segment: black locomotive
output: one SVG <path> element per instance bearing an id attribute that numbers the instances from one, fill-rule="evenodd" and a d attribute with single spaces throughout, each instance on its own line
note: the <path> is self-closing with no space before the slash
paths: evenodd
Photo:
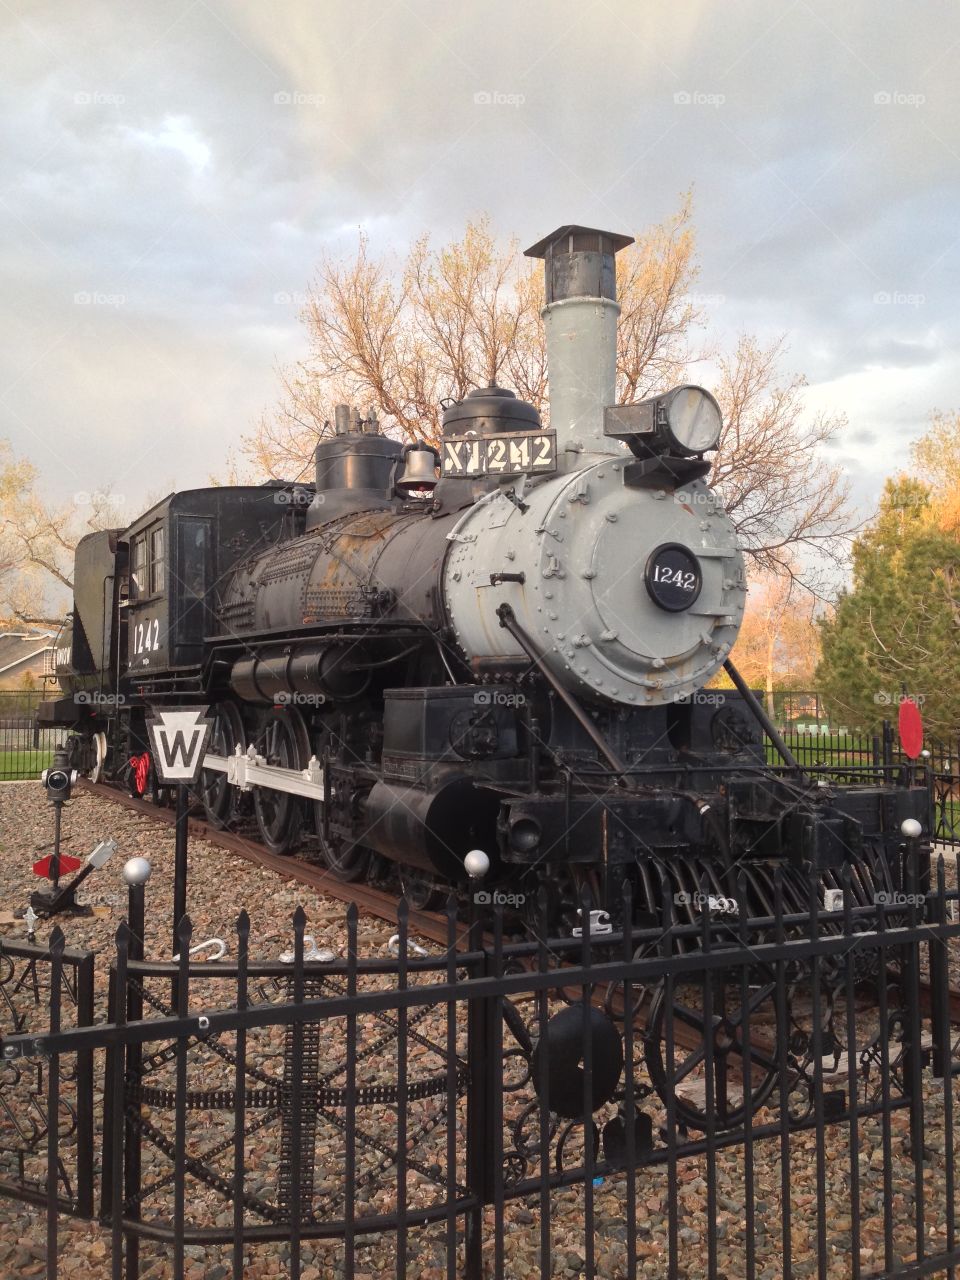
<path id="1" fill-rule="evenodd" d="M 379 877 L 396 864 L 407 895 L 425 906 L 440 887 L 465 883 L 464 858 L 478 848 L 490 858 L 488 885 L 528 902 L 546 887 L 558 923 L 573 921 L 584 886 L 596 904 L 615 911 L 624 877 L 633 878 L 638 912 L 651 909 L 663 873 L 692 912 L 705 878 L 718 894 L 731 894 L 734 872 L 746 874 L 754 907 L 769 904 L 773 867 L 820 868 L 828 885 L 847 862 L 855 865 L 863 893 L 888 873 L 909 817 L 929 831 L 927 791 L 920 786 L 824 785 L 798 768 L 727 659 L 742 618 L 747 583 L 733 525 L 705 479 L 722 424 L 717 404 L 705 390 L 687 385 L 635 405 L 616 406 L 616 253 L 630 238 L 567 225 L 527 251 L 545 262 L 551 418 L 545 429 L 535 408 L 497 385 L 479 388 L 445 410 L 440 448 L 398 442 L 344 405 L 316 451 L 315 483 L 198 489 L 171 495 L 125 529 L 91 534 L 77 547 L 74 611 L 56 650 L 63 697 L 42 707 L 43 722 L 71 727 L 74 762 L 88 776 L 126 777 L 137 793 L 155 787 L 144 720 L 160 704 L 210 704 L 215 727 L 199 793 L 209 819 L 224 826 L 253 817 L 273 851 L 311 850 L 342 880 Z M 725 662 L 739 692 L 706 687 Z M 781 753 L 770 765 L 768 738 Z"/>

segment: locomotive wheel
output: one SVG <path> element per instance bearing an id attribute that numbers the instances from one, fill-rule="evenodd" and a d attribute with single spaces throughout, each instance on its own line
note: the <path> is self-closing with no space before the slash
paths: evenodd
<path id="1" fill-rule="evenodd" d="M 201 773 L 198 786 L 199 798 L 203 804 L 207 819 L 213 826 L 222 827 L 226 825 L 234 797 L 234 788 L 230 786 L 224 773 L 210 769 L 203 769 Z M 237 745 L 244 746 L 244 732 L 239 710 L 230 702 L 220 702 L 212 709 L 211 716 L 213 723 L 208 749 L 213 754 L 227 757 L 234 756 Z"/>
<path id="2" fill-rule="evenodd" d="M 332 836 L 328 839 L 324 837 L 322 819 L 318 812 L 317 821 L 317 831 L 321 861 L 334 877 L 345 883 L 353 883 L 365 878 L 371 861 L 372 851 L 359 845 L 350 843 Z M 323 807 L 319 801 L 315 807 L 319 810 Z"/>
<path id="3" fill-rule="evenodd" d="M 96 732 L 91 739 L 94 753 L 94 762 L 87 775 L 90 783 L 98 783 L 104 775 L 108 749 L 107 736 L 105 732 Z"/>
<path id="4" fill-rule="evenodd" d="M 300 712 L 295 708 L 274 708 L 266 717 L 252 744 L 268 765 L 301 771 L 308 764 L 309 742 L 307 731 Z M 303 800 L 291 794 L 258 786 L 254 792 L 254 807 L 260 835 L 266 845 L 276 854 L 291 853 L 299 843 L 303 825 Z"/>
<path id="5" fill-rule="evenodd" d="M 439 909 L 446 897 L 444 887 L 419 869 L 402 866 L 399 871 L 402 892 L 409 906 L 420 911 L 431 911 Z"/>
<path id="6" fill-rule="evenodd" d="M 326 801 L 314 801 L 313 806 L 316 833 L 318 840 L 320 860 L 335 878 L 346 883 L 353 883 L 365 879 L 370 871 L 374 852 L 335 833 L 325 835 L 324 809 Z M 334 754 L 342 745 L 331 727 L 325 727 L 314 742 L 313 754 L 322 760 L 327 753 Z"/>
<path id="7" fill-rule="evenodd" d="M 743 1024 L 749 1024 L 749 1091 L 752 1114 L 763 1105 L 775 1086 L 779 1075 L 776 1053 L 769 1048 L 771 1037 L 760 1030 L 760 1024 L 774 1026 L 774 1043 L 777 1027 L 775 1008 L 776 985 L 771 973 L 761 973 L 759 984 L 750 988 L 746 1008 L 742 1005 L 740 977 L 720 976 L 714 989 L 709 1029 L 704 1012 L 703 984 L 689 983 L 675 985 L 671 1006 L 662 988 L 653 999 L 644 1036 L 646 1064 L 653 1084 L 665 1105 L 671 1092 L 676 1120 L 690 1129 L 708 1129 L 706 1065 L 708 1034 L 713 1047 L 711 1116 L 716 1129 L 733 1129 L 742 1124 L 747 1114 L 747 1067 Z M 667 1020 L 673 1024 L 673 1070 L 669 1073 L 666 1040 Z"/>

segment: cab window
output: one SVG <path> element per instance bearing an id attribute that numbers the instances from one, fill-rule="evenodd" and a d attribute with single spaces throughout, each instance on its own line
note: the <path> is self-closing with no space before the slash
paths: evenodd
<path id="1" fill-rule="evenodd" d="M 150 593 L 155 594 L 162 593 L 165 588 L 165 529 L 161 527 L 152 531 L 150 535 L 150 560 L 149 571 Z"/>
<path id="2" fill-rule="evenodd" d="M 147 579 L 147 539 L 145 534 L 140 534 L 134 539 L 130 579 L 131 589 L 130 594 L 132 599 L 136 599 L 146 594 L 148 586 Z"/>
<path id="3" fill-rule="evenodd" d="M 184 517 L 179 521 L 177 586 L 180 591 L 180 634 L 184 644 L 200 644 L 207 631 L 209 621 L 206 598 L 211 574 L 212 546 L 212 530 L 210 521 L 204 517 Z"/>

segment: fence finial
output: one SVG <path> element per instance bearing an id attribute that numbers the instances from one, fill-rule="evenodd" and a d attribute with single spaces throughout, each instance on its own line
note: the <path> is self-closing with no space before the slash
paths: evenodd
<path id="1" fill-rule="evenodd" d="M 464 859 L 464 868 L 471 879 L 478 880 L 486 876 L 490 868 L 490 858 L 483 850 L 475 849 L 467 853 Z"/>
<path id="2" fill-rule="evenodd" d="M 152 874 L 152 865 L 146 857 L 137 856 L 130 859 L 123 866 L 122 873 L 125 883 L 130 886 L 144 885 Z"/>

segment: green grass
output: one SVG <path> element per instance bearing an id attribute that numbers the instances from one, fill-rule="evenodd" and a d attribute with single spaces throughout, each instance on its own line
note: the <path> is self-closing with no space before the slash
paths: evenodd
<path id="1" fill-rule="evenodd" d="M 48 766 L 52 758 L 52 749 L 43 750 L 23 749 L 0 749 L 0 781 L 29 780 L 38 780 L 42 770 Z"/>
<path id="2" fill-rule="evenodd" d="M 949 797 L 942 805 L 944 823 L 946 829 L 944 834 L 948 837 L 955 834 L 960 839 L 960 802 Z"/>
<path id="3" fill-rule="evenodd" d="M 802 763 L 811 765 L 819 763 L 840 768 L 853 765 L 873 765 L 872 751 L 869 743 L 836 735 L 813 736 L 788 734 L 784 736 L 786 744 Z M 775 747 L 767 743 L 767 762 L 771 764 L 783 763 Z"/>

